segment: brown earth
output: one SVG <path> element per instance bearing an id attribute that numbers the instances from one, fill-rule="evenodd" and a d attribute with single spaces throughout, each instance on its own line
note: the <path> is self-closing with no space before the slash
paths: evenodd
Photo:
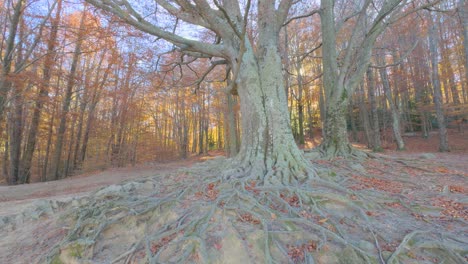
<path id="1" fill-rule="evenodd" d="M 451 129 L 450 136 L 451 153 L 437 153 L 437 135 L 432 134 L 428 140 L 415 135 L 404 137 L 410 151 L 398 152 L 387 148 L 383 154 L 376 154 L 376 158 L 364 162 L 355 167 L 346 160 L 338 159 L 330 161 L 320 160 L 311 161 L 319 168 L 327 169 L 339 175 L 348 177 L 344 185 L 360 194 L 384 197 L 388 200 L 398 198 L 399 202 L 385 202 L 382 198 L 382 205 L 414 222 L 423 224 L 432 223 L 449 232 L 460 230 L 463 240 L 468 238 L 462 233 L 468 230 L 465 224 L 468 220 L 468 132 L 460 133 Z M 148 164 L 125 168 L 114 169 L 81 175 L 58 181 L 14 186 L 0 186 L 0 217 L 19 215 L 37 205 L 38 201 L 68 201 L 75 198 L 86 197 L 100 188 L 128 180 L 141 179 L 145 177 L 159 177 L 158 181 L 164 182 L 164 176 L 183 168 L 189 167 L 194 163 L 212 157 L 196 157 L 188 160 L 163 164 Z M 56 226 L 58 216 L 39 215 L 33 219 L 24 218 L 20 220 L 22 226 L 0 229 L 0 263 L 37 263 L 38 257 L 65 236 L 67 228 Z M 382 241 L 384 251 L 394 251 L 398 241 Z M 412 210 L 418 206 L 436 208 L 429 215 Z M 369 217 L 381 218 L 385 222 L 386 212 L 367 211 Z"/>

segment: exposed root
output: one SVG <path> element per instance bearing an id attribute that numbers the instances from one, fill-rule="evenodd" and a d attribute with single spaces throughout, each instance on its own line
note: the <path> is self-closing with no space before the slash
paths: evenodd
<path id="1" fill-rule="evenodd" d="M 308 157 L 318 158 L 323 159 L 328 159 L 328 160 L 339 157 L 342 158 L 356 158 L 362 160 L 368 158 L 375 158 L 375 155 L 369 152 L 366 152 L 355 148 L 349 144 L 344 146 L 338 147 L 331 147 L 323 145 L 320 145 L 313 149 L 307 150 L 306 151 Z"/>
<path id="2" fill-rule="evenodd" d="M 449 235 L 433 229 L 422 232 L 415 230 L 403 238 L 399 246 L 390 254 L 381 245 L 386 242 L 382 233 L 385 224 L 374 218 L 368 208 L 379 208 L 375 204 L 331 181 L 313 177 L 300 184 L 270 184 L 263 182 L 255 175 L 238 175 L 246 170 L 239 170 L 234 177 L 220 177 L 222 170 L 229 164 L 224 160 L 218 160 L 190 170 L 196 177 L 185 176 L 182 180 L 175 175 L 166 185 L 162 184 L 152 190 L 141 191 L 144 185 L 139 185 L 133 189 L 99 196 L 99 191 L 89 204 L 69 212 L 67 218 L 74 217 L 74 224 L 67 236 L 46 258 L 47 263 L 57 260 L 67 263 L 74 261 L 88 262 L 120 263 L 283 263 L 405 263 L 407 259 L 432 256 L 434 252 L 439 254 L 438 261 L 449 263 L 461 263 L 467 252 L 466 243 L 455 239 L 448 239 Z M 433 253 L 427 254 L 428 249 Z"/>

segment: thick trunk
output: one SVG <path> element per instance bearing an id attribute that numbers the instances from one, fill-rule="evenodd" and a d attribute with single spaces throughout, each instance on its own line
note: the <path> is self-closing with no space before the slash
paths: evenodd
<path id="1" fill-rule="evenodd" d="M 346 112 L 347 112 L 348 104 L 346 100 L 342 100 L 341 102 L 331 103 L 327 103 L 326 113 L 327 113 L 323 128 L 323 141 L 321 144 L 321 149 L 325 157 L 329 158 L 331 157 L 342 156 L 346 157 L 352 153 L 352 148 L 349 142 L 347 131 Z"/>
<path id="2" fill-rule="evenodd" d="M 325 157 L 344 156 L 348 156 L 353 152 L 347 136 L 346 113 L 349 98 L 347 88 L 353 87 L 345 87 L 344 79 L 339 76 L 339 72 L 337 60 L 338 56 L 336 45 L 337 41 L 334 17 L 334 1 L 328 0 L 321 0 L 321 20 L 322 40 L 323 44 L 322 48 L 323 60 L 323 84 L 325 107 L 324 106 L 325 118 L 323 124 L 323 141 L 320 148 Z"/>
<path id="3" fill-rule="evenodd" d="M 227 121 L 225 125 L 226 131 L 225 130 L 227 141 L 225 144 L 228 148 L 228 153 L 229 157 L 234 157 L 238 152 L 237 131 L 236 126 L 236 122 L 235 111 L 234 106 L 235 104 L 233 96 L 229 93 L 226 94 L 227 107 L 225 115 L 226 115 L 226 121 Z"/>
<path id="4" fill-rule="evenodd" d="M 281 62 L 275 41 L 275 37 L 271 35 L 271 41 L 260 48 L 260 56 L 256 57 L 251 46 L 247 42 L 239 74 L 238 92 L 240 97 L 241 120 L 242 124 L 241 145 L 239 153 L 236 157 L 241 163 L 241 171 L 267 184 L 287 184 L 304 180 L 311 175 L 308 164 L 295 142 L 291 130 L 283 79 L 281 68 Z"/>

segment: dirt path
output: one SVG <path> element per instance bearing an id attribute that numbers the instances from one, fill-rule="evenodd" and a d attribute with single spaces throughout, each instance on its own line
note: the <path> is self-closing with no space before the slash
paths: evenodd
<path id="1" fill-rule="evenodd" d="M 164 164 L 153 164 L 139 165 L 134 167 L 114 168 L 99 172 L 90 173 L 76 176 L 57 181 L 37 183 L 13 186 L 0 186 L 0 216 L 11 215 L 20 212 L 35 201 L 42 198 L 61 201 L 73 197 L 80 198 L 103 187 L 129 180 L 158 175 L 163 175 L 184 167 L 190 166 L 195 161 L 191 160 L 186 161 L 181 161 Z"/>

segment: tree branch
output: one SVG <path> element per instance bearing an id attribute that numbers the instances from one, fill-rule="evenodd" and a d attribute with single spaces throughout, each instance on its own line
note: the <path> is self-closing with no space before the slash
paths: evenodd
<path id="1" fill-rule="evenodd" d="M 88 2 L 97 7 L 115 15 L 127 23 L 147 33 L 164 39 L 170 42 L 184 50 L 198 52 L 218 57 L 227 58 L 225 47 L 221 44 L 214 44 L 188 39 L 180 36 L 171 32 L 166 31 L 159 27 L 148 22 L 136 11 L 130 5 L 127 0 L 123 0 L 119 1 L 115 0 L 85 0 Z"/>
<path id="2" fill-rule="evenodd" d="M 288 20 L 282 25 L 283 27 L 288 25 L 290 23 L 295 20 L 306 18 L 314 15 L 319 13 L 319 10 L 314 10 L 306 14 L 293 17 Z"/>

